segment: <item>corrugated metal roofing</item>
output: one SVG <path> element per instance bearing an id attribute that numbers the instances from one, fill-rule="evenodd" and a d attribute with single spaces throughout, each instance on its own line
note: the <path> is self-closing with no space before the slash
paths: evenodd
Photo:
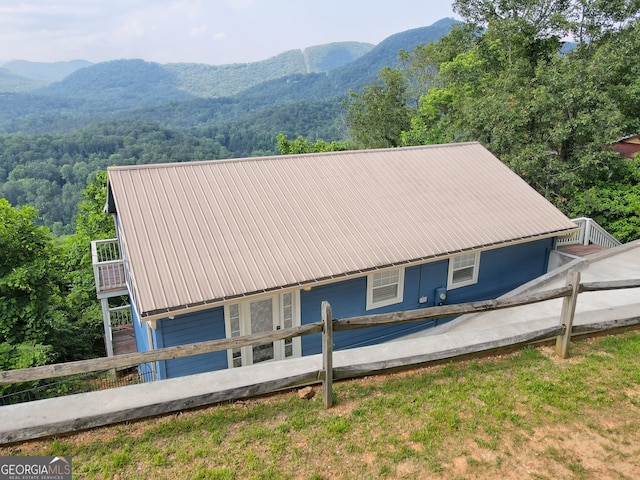
<path id="1" fill-rule="evenodd" d="M 570 220 L 477 142 L 434 146 L 253 158 L 239 160 L 196 162 L 109 168 L 110 201 L 117 211 L 139 309 L 142 316 L 269 290 L 450 254 L 455 252 L 541 236 L 576 228 Z"/>

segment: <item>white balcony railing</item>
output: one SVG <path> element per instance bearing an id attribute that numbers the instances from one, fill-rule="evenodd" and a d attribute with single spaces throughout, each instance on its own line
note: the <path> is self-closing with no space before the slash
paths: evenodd
<path id="1" fill-rule="evenodd" d="M 605 248 L 613 248 L 622 244 L 591 218 L 581 217 L 580 218 L 572 219 L 572 221 L 578 225 L 579 229 L 577 232 L 570 236 L 563 238 L 559 238 L 557 242 L 558 245 L 570 245 L 575 244 L 588 245 L 592 244 L 599 245 Z"/>
<path id="2" fill-rule="evenodd" d="M 132 328 L 133 324 L 131 309 L 131 305 L 124 305 L 124 306 L 109 308 L 110 320 L 110 325 L 112 330 L 115 331 Z"/>
<path id="3" fill-rule="evenodd" d="M 93 271 L 97 294 L 113 293 L 126 291 L 127 287 L 124 265 L 121 255 L 117 239 L 109 239 L 107 240 L 95 240 L 91 242 Z"/>

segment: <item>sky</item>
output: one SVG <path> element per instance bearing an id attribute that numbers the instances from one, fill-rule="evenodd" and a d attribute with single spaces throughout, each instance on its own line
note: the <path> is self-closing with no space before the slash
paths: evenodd
<path id="1" fill-rule="evenodd" d="M 17 59 L 38 62 L 67 61 L 81 59 L 96 63 L 115 59 L 136 58 L 162 63 L 192 62 L 210 64 L 244 63 L 266 59 L 288 50 L 341 41 L 355 41 L 376 44 L 393 34 L 414 28 L 427 26 L 444 17 L 459 18 L 453 13 L 450 1 L 426 0 L 0 0 L 0 62 Z"/>

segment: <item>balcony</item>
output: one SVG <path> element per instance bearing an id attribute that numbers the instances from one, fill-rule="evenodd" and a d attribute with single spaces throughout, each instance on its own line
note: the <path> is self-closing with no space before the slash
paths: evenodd
<path id="1" fill-rule="evenodd" d="M 95 240 L 91 242 L 92 257 L 92 261 L 96 291 L 98 298 L 106 298 L 128 294 L 124 264 L 117 239 L 109 239 L 107 240 Z"/>
<path id="2" fill-rule="evenodd" d="M 604 249 L 613 248 L 622 244 L 619 241 L 605 230 L 596 222 L 592 219 L 584 217 L 572 219 L 578 226 L 579 230 L 566 238 L 558 239 L 557 244 L 558 250 L 573 255 L 583 257 Z"/>

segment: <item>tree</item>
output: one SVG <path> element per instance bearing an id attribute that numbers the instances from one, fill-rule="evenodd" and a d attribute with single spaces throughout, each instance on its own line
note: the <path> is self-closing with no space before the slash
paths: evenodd
<path id="1" fill-rule="evenodd" d="M 507 21 L 516 21 L 533 29 L 535 38 L 563 37 L 570 36 L 582 44 L 589 44 L 609 33 L 619 31 L 633 24 L 640 16 L 640 2 L 635 0 L 473 0 L 454 0 L 453 9 L 466 21 L 484 28 L 492 28 L 495 24 Z"/>
<path id="2" fill-rule="evenodd" d="M 352 137 L 365 148 L 377 148 L 396 147 L 400 145 L 402 132 L 410 127 L 410 111 L 407 105 L 407 87 L 406 82 L 401 72 L 386 67 L 378 74 L 379 82 L 364 88 L 362 93 L 351 92 L 351 97 L 347 104 L 348 114 L 347 120 Z"/>
<path id="3" fill-rule="evenodd" d="M 78 206 L 79 213 L 76 217 L 76 233 L 62 240 L 63 246 L 63 253 L 61 260 L 64 266 L 66 291 L 64 308 L 69 330 L 74 332 L 73 336 L 61 338 L 57 341 L 58 354 L 65 352 L 65 360 L 76 360 L 104 355 L 103 330 L 101 306 L 96 296 L 90 245 L 92 240 L 115 238 L 115 225 L 111 216 L 103 211 L 107 194 L 107 171 L 97 173 L 94 182 L 89 182 L 83 193 L 83 200 Z"/>
<path id="4" fill-rule="evenodd" d="M 335 141 L 328 143 L 320 138 L 314 142 L 304 137 L 300 136 L 293 140 L 289 140 L 285 134 L 277 134 L 277 144 L 279 152 L 284 155 L 299 154 L 323 152 L 340 151 L 349 150 L 353 148 L 348 142 L 337 142 Z"/>
<path id="5" fill-rule="evenodd" d="M 33 207 L 26 206 L 18 209 L 13 208 L 6 199 L 0 199 L 0 335 L 3 341 L 11 343 L 33 342 L 40 343 L 45 340 L 46 327 L 51 324 L 47 318 L 55 296 L 59 295 L 57 284 L 59 279 L 50 267 L 51 258 L 57 255 L 51 234 L 47 228 L 36 225 L 37 213 Z"/>
<path id="6" fill-rule="evenodd" d="M 6 199 L 0 199 L 0 355 L 0 369 L 24 368 L 54 361 L 63 362 L 104 355 L 101 308 L 96 298 L 91 259 L 90 240 L 113 237 L 115 233 L 113 220 L 102 211 L 106 197 L 106 172 L 102 172 L 86 188 L 77 221 L 77 234 L 56 240 L 47 227 L 39 226 L 37 211 L 32 207 L 13 208 Z"/>
<path id="7" fill-rule="evenodd" d="M 467 28 L 471 34 L 460 52 L 451 47 L 451 38 L 445 36 L 440 41 L 404 56 L 403 72 L 415 71 L 427 65 L 438 65 L 438 74 L 429 76 L 417 109 L 411 111 L 411 127 L 401 134 L 405 145 L 474 140 L 482 143 L 542 194 L 571 216 L 591 215 L 623 239 L 640 237 L 640 224 L 637 213 L 637 172 L 607 146 L 622 136 L 637 132 L 640 127 L 640 70 L 635 52 L 640 48 L 637 15 L 638 2 L 622 0 L 618 2 L 530 0 L 466 0 L 454 2 L 454 9 L 483 29 Z M 610 19 L 599 23 L 601 30 L 589 30 L 589 39 L 569 51 L 562 51 L 558 36 L 578 27 L 576 10 L 588 8 L 590 17 L 580 20 L 586 22 L 594 18 Z"/>
<path id="8" fill-rule="evenodd" d="M 51 356 L 51 347 L 47 346 L 48 334 L 61 318 L 56 307 L 61 303 L 59 270 L 52 261 L 58 254 L 51 234 L 47 227 L 36 226 L 37 211 L 32 207 L 23 207 L 19 209 L 12 207 L 6 199 L 0 199 L 0 348 L 5 355 L 4 366 L 20 365 L 29 366 L 45 363 Z"/>

